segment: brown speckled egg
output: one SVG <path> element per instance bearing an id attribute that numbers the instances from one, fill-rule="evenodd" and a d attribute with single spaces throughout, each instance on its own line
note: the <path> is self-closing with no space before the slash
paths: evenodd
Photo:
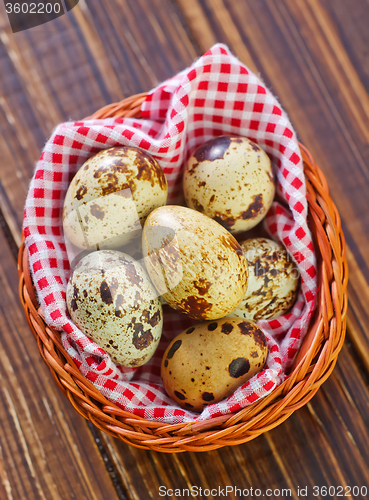
<path id="1" fill-rule="evenodd" d="M 78 328 L 107 352 L 109 353 L 113 361 L 124 366 L 131 367 L 141 366 L 149 360 L 155 351 L 161 337 L 163 321 L 161 304 L 156 292 L 145 271 L 140 264 L 124 253 L 112 250 L 103 250 L 88 254 L 79 262 L 69 280 L 67 288 L 67 306 L 72 320 Z"/>
<path id="2" fill-rule="evenodd" d="M 284 246 L 272 240 L 265 238 L 254 238 L 243 241 L 241 245 L 249 267 L 249 277 L 247 290 L 243 299 L 236 309 L 230 315 L 244 318 L 255 321 L 262 319 L 272 319 L 288 312 L 296 300 L 300 280 L 298 270 L 294 262 Z"/>
<path id="3" fill-rule="evenodd" d="M 195 209 L 217 221 L 234 234 L 251 229 L 261 221 L 268 211 L 274 199 L 275 187 L 271 162 L 267 154 L 255 143 L 247 138 L 239 137 L 220 136 L 210 140 L 195 150 L 189 159 L 184 171 L 183 182 L 184 195 L 188 207 Z"/>
<path id="4" fill-rule="evenodd" d="M 240 246 L 233 236 L 219 224 L 213 220 L 191 209 L 180 206 L 165 206 L 155 210 L 148 216 L 143 231 L 143 253 L 145 257 L 145 264 L 151 279 L 156 288 L 170 306 L 187 314 L 192 318 L 209 320 L 223 317 L 234 309 L 242 299 L 247 287 L 248 266 Z"/>
<path id="5" fill-rule="evenodd" d="M 127 243 L 141 232 L 141 228 L 147 215 L 155 208 L 166 204 L 168 191 L 166 178 L 158 162 L 146 152 L 134 147 L 125 146 L 111 148 L 100 152 L 86 161 L 78 171 L 70 184 L 64 201 L 63 218 L 64 233 L 77 248 L 90 249 L 117 248 Z"/>
<path id="6" fill-rule="evenodd" d="M 264 333 L 252 322 L 238 318 L 223 318 L 216 321 L 201 323 L 186 330 L 173 339 L 164 354 L 161 366 L 161 374 L 165 390 L 171 398 L 183 408 L 198 412 L 202 411 L 206 406 L 220 401 L 229 396 L 239 387 L 257 373 L 262 370 L 266 362 L 268 349 Z"/>

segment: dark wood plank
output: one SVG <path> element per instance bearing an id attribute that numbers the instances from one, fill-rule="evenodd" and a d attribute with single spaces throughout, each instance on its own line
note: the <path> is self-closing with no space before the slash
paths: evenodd
<path id="1" fill-rule="evenodd" d="M 368 4 L 364 1 L 356 1 L 353 9 L 350 4 L 343 0 L 339 0 L 333 3 L 326 0 L 321 0 L 321 5 L 327 12 L 331 19 L 331 25 L 336 37 L 344 47 L 351 63 L 354 67 L 359 76 L 362 83 L 367 90 L 369 87 L 369 77 L 368 54 L 369 34 L 367 28 Z"/>
<path id="2" fill-rule="evenodd" d="M 39 355 L 38 349 L 24 317 L 18 298 L 18 276 L 14 259 L 5 240 L 0 235 L 0 286 L 1 290 L 0 313 L 0 357 L 2 361 L 0 368 L 0 407 L 0 478 L 0 499 L 58 499 L 87 498 L 97 500 L 118 498 L 95 442 L 85 422 L 75 411 L 67 400 L 57 391 L 49 371 Z"/>

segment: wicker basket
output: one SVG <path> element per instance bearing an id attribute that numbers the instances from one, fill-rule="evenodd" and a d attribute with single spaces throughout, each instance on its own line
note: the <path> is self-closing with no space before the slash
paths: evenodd
<path id="1" fill-rule="evenodd" d="M 345 254 L 345 243 L 338 212 L 330 197 L 326 180 L 307 149 L 301 145 L 308 196 L 309 222 L 317 251 L 319 274 L 318 306 L 289 377 L 269 395 L 258 402 L 235 413 L 213 418 L 207 421 L 170 425 L 146 420 L 121 409 L 109 401 L 81 374 L 73 361 L 63 348 L 59 333 L 46 325 L 38 304 L 29 270 L 27 253 L 22 242 L 19 252 L 19 295 L 26 317 L 37 342 L 42 357 L 48 366 L 57 385 L 78 412 L 104 432 L 140 448 L 164 452 L 205 451 L 246 442 L 277 426 L 310 400 L 333 370 L 344 339 L 346 323 L 348 269 Z M 126 117 L 140 117 L 140 110 L 146 94 L 140 94 L 102 108 L 89 118 Z"/>

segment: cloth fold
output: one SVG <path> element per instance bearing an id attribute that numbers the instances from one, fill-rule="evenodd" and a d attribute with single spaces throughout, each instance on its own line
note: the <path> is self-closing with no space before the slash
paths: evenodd
<path id="1" fill-rule="evenodd" d="M 307 223 L 306 188 L 302 160 L 295 132 L 287 116 L 276 99 L 257 76 L 231 54 L 228 48 L 221 44 L 216 44 L 192 65 L 151 91 L 141 107 L 142 119 L 128 118 L 77 121 L 60 124 L 53 132 L 42 153 L 29 188 L 24 215 L 25 244 L 29 253 L 30 269 L 47 323 L 60 331 L 64 347 L 85 377 L 93 383 L 104 396 L 126 410 L 144 418 L 169 423 L 175 423 L 202 420 L 237 411 L 267 395 L 285 378 L 304 337 L 314 309 L 317 290 L 317 267 L 311 235 Z M 160 361 L 166 347 L 171 338 L 195 322 L 165 306 L 163 337 L 155 355 L 146 365 L 138 368 L 124 368 L 114 364 L 107 353 L 84 335 L 71 321 L 67 312 L 65 291 L 70 272 L 70 268 L 63 234 L 62 217 L 63 202 L 69 183 L 78 169 L 87 159 L 101 150 L 120 145 L 136 146 L 147 151 L 158 160 L 168 179 L 169 203 L 182 203 L 181 182 L 185 162 L 194 149 L 207 140 L 222 134 L 244 136 L 258 143 L 270 155 L 277 181 L 278 201 L 274 202 L 264 221 L 265 226 L 273 238 L 282 242 L 293 257 L 301 277 L 301 286 L 297 301 L 289 313 L 274 320 L 261 320 L 258 324 L 266 334 L 269 350 L 266 368 L 237 390 L 227 399 L 209 406 L 200 414 L 181 409 L 165 393 L 160 376 Z"/>

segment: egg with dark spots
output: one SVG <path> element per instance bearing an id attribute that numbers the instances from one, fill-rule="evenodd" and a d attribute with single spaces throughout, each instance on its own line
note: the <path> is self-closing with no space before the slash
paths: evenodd
<path id="1" fill-rule="evenodd" d="M 213 322 L 204 322 L 191 327 L 191 334 L 186 330 L 173 339 L 167 348 L 163 356 L 161 366 L 161 374 L 164 387 L 168 395 L 180 406 L 200 413 L 207 405 L 216 403 L 231 395 L 234 391 L 263 369 L 266 362 L 268 350 L 266 338 L 262 331 L 255 323 L 239 318 L 223 318 Z"/>
<path id="2" fill-rule="evenodd" d="M 250 229 L 258 224 L 267 213 L 273 201 L 275 193 L 275 186 L 270 158 L 260 146 L 247 138 L 242 137 L 220 136 L 208 141 L 195 150 L 189 159 L 186 165 L 183 178 L 183 187 L 185 199 L 188 207 L 192 208 L 214 219 L 232 233 L 236 234 Z"/>
<path id="3" fill-rule="evenodd" d="M 235 309 L 243 297 L 247 287 L 248 267 L 241 248 L 236 239 L 218 223 L 208 217 L 188 208 L 180 206 L 166 206 L 155 209 L 148 217 L 144 225 L 142 245 L 145 264 L 153 284 L 169 305 L 195 319 L 211 320 L 223 317 Z"/>
<path id="4" fill-rule="evenodd" d="M 283 245 L 267 238 L 252 238 L 240 243 L 248 263 L 249 271 L 248 287 L 244 297 L 238 306 L 229 316 L 234 316 L 256 321 L 263 319 L 272 319 L 287 313 L 293 305 L 297 297 L 300 282 L 298 269 L 292 258 Z"/>
<path id="5" fill-rule="evenodd" d="M 117 248 L 121 247 L 134 239 L 139 241 L 141 237 L 141 229 L 147 216 L 153 209 L 166 204 L 168 189 L 165 175 L 157 161 L 146 152 L 138 148 L 127 146 L 122 146 L 101 151 L 86 161 L 76 173 L 70 184 L 64 201 L 63 218 L 63 226 L 65 235 L 77 247 L 83 249 L 92 249 Z"/>
<path id="6" fill-rule="evenodd" d="M 113 250 L 101 250 L 87 255 L 77 264 L 68 282 L 66 299 L 69 313 L 72 320 L 81 331 L 109 354 L 115 363 L 128 367 L 134 367 L 143 365 L 151 358 L 157 347 L 161 337 L 163 322 L 163 316 L 161 304 L 156 292 L 144 268 L 136 261 L 126 254 Z"/>
<path id="7" fill-rule="evenodd" d="M 267 238 L 251 238 L 240 243 L 249 267 L 249 279 L 245 296 L 237 307 L 229 316 L 243 318 L 253 321 L 258 321 L 262 319 L 272 319 L 287 313 L 296 301 L 300 283 L 299 271 L 294 261 L 283 245 Z"/>

